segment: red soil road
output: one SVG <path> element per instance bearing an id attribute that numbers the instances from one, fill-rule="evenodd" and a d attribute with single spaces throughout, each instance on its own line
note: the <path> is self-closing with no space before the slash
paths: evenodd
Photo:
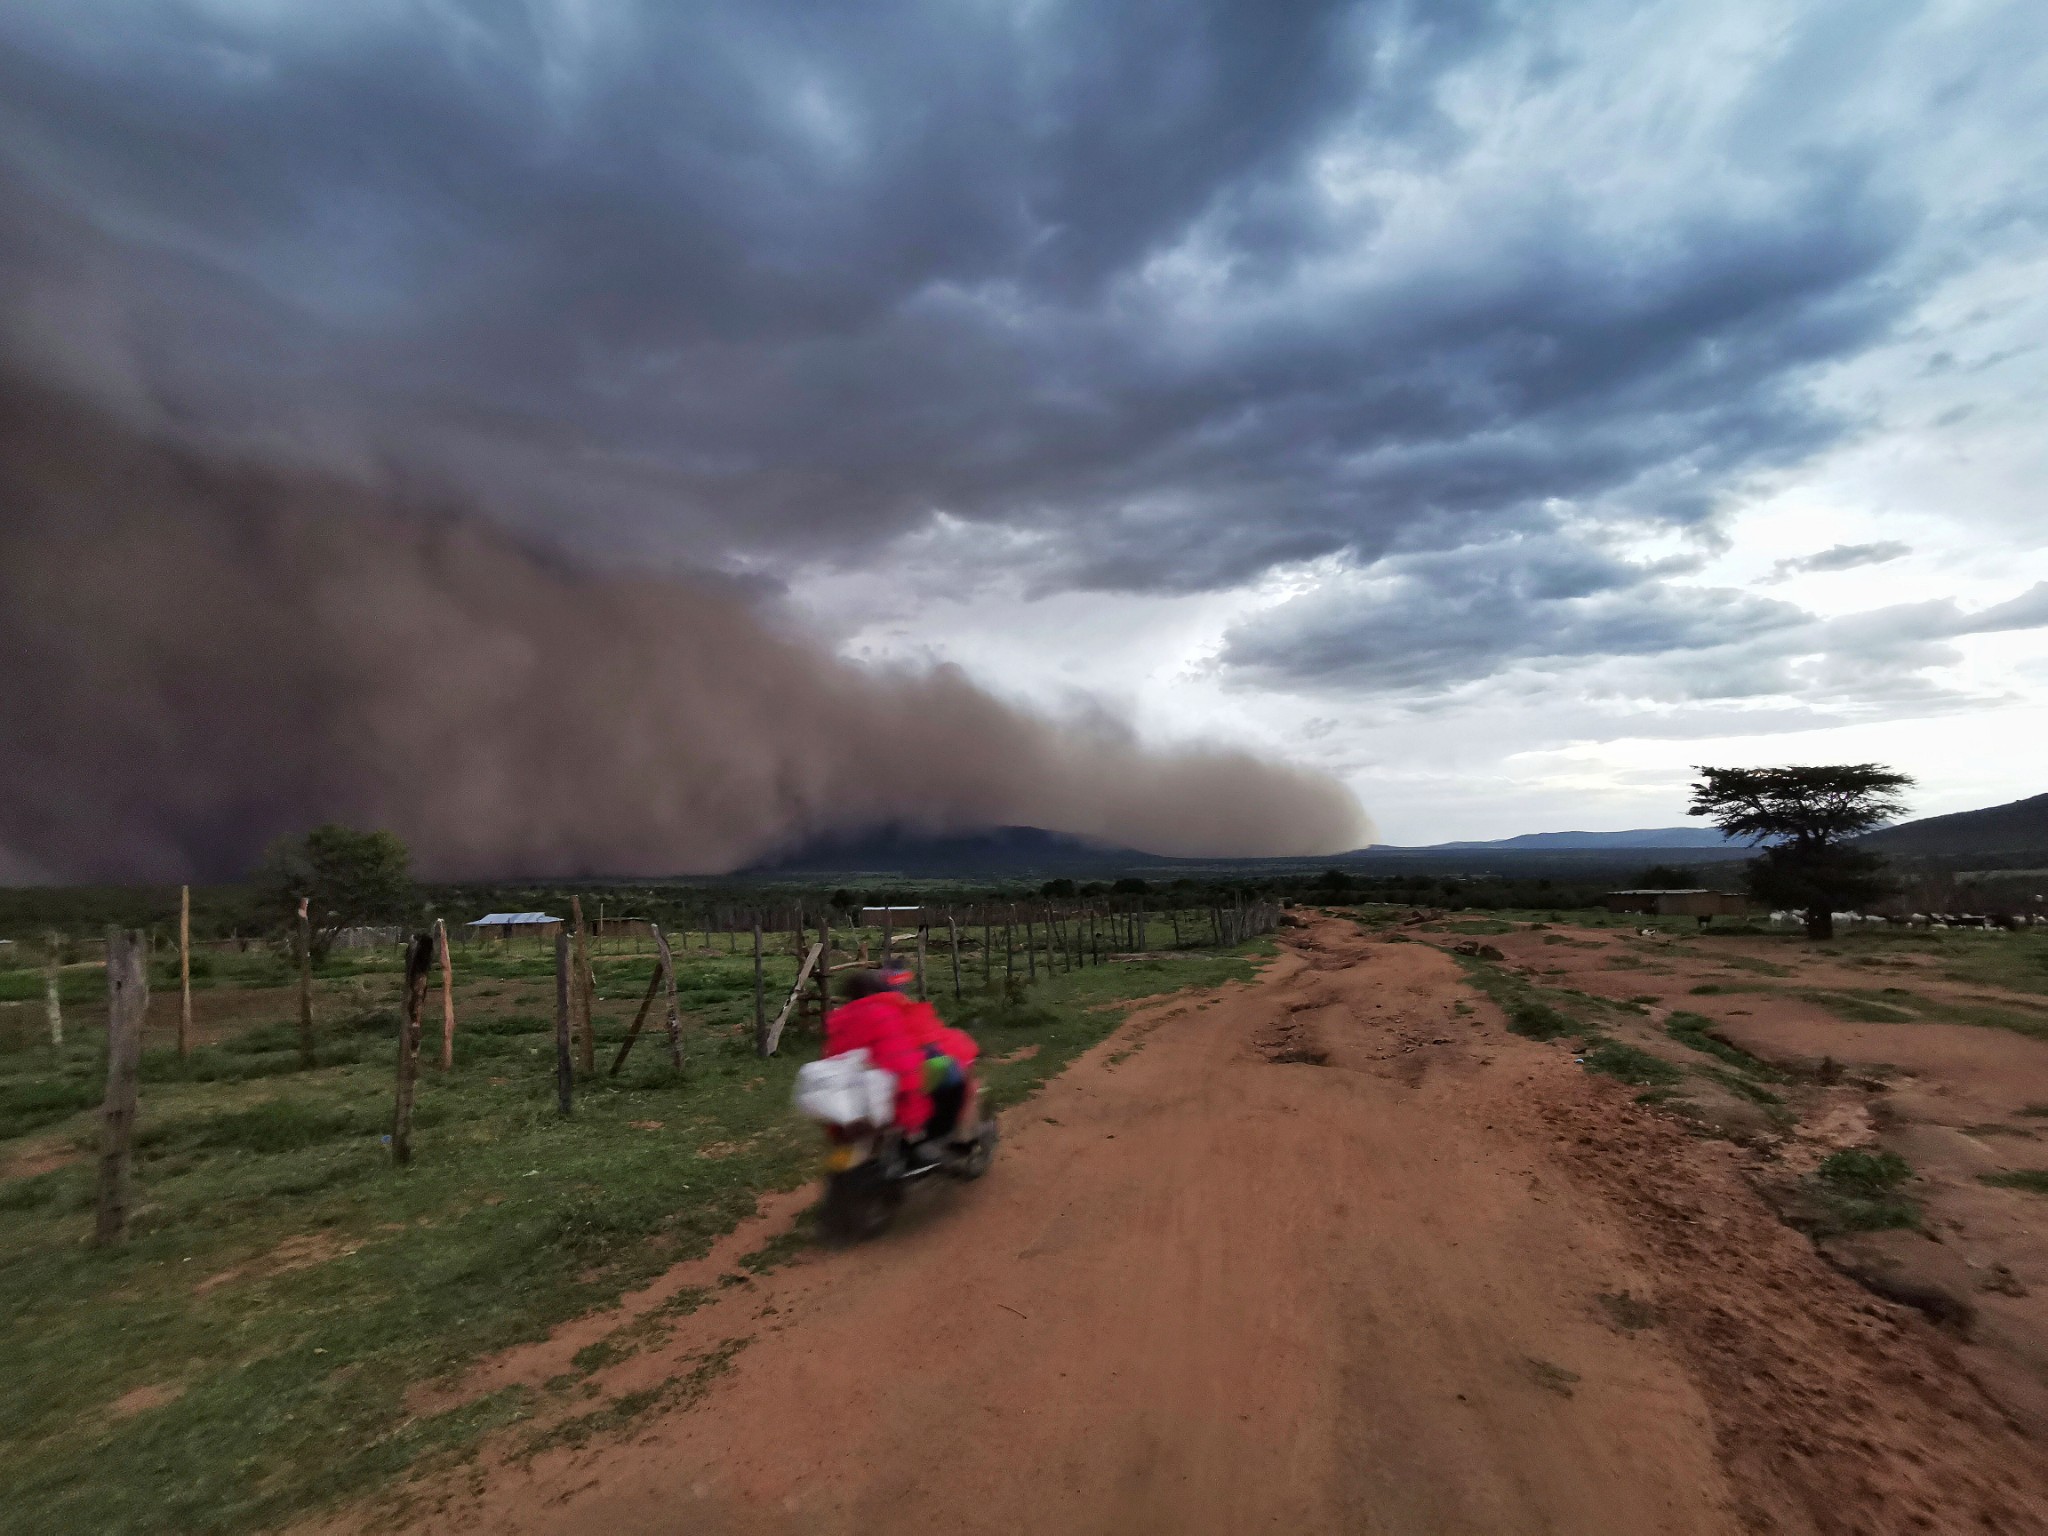
<path id="1" fill-rule="evenodd" d="M 1825 1266 L 1742 1183 L 1732 1151 L 1632 1105 L 1629 1090 L 1583 1073 L 1564 1049 L 1510 1037 L 1434 947 L 1374 942 L 1345 922 L 1317 921 L 1253 984 L 1151 1006 L 1007 1120 L 1004 1150 L 985 1183 L 928 1191 L 890 1236 L 855 1250 L 813 1253 L 686 1316 L 664 1342 L 596 1378 L 613 1395 L 657 1385 L 731 1340 L 749 1341 L 695 1402 L 572 1449 L 487 1448 L 481 1465 L 409 1488 L 400 1520 L 418 1529 L 554 1533 L 1156 1532 L 1617 1533 L 2048 1530 L 2048 1476 L 2041 1453 L 1972 1387 L 1942 1340 L 1918 1316 L 1873 1298 Z M 488 1364 L 464 1392 L 553 1375 L 621 1313 Z M 717 1272 L 717 1255 L 624 1309 Z M 349 1513 L 334 1528 L 387 1527 L 390 1508 Z"/>

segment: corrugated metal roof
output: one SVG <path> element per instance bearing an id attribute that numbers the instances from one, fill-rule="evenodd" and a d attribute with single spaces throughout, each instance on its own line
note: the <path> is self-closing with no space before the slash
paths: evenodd
<path id="1" fill-rule="evenodd" d="M 471 922 L 467 926 L 500 926 L 533 925 L 561 922 L 561 918 L 543 913 L 532 912 L 528 913 L 509 913 L 491 914 Z"/>

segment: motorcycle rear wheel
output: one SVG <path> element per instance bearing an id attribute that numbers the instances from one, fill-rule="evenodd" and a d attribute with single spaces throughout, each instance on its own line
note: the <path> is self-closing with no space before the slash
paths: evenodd
<path id="1" fill-rule="evenodd" d="M 951 1169 L 955 1176 L 965 1180 L 977 1180 L 987 1172 L 992 1162 L 999 1138 L 996 1122 L 992 1116 L 983 1122 L 976 1136 L 974 1149 L 956 1162 Z"/>
<path id="2" fill-rule="evenodd" d="M 902 1198 L 902 1188 L 887 1177 L 878 1160 L 871 1160 L 846 1171 L 829 1176 L 818 1217 L 819 1230 L 830 1242 L 853 1243 L 877 1237 L 891 1225 Z"/>

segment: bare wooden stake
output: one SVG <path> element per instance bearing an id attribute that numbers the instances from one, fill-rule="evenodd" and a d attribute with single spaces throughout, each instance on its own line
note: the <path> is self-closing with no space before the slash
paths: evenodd
<path id="1" fill-rule="evenodd" d="M 828 917 L 821 919 L 819 934 L 821 958 L 817 972 L 819 1019 L 821 1035 L 828 1023 L 831 1010 L 830 990 L 831 954 L 832 939 Z"/>
<path id="2" fill-rule="evenodd" d="M 579 897 L 571 895 L 572 917 L 575 928 L 576 992 L 577 1012 L 579 1016 L 578 1051 L 580 1068 L 585 1075 L 593 1075 L 595 1070 L 593 1012 L 595 988 L 590 966 L 588 939 Z"/>
<path id="3" fill-rule="evenodd" d="M 764 1057 L 769 1054 L 765 1005 L 765 979 L 764 975 L 761 925 L 757 918 L 753 925 L 754 991 L 755 1034 L 757 1054 Z"/>
<path id="4" fill-rule="evenodd" d="M 961 968 L 960 969 L 958 927 L 954 916 L 949 912 L 947 918 L 954 995 L 957 1001 L 962 997 Z"/>
<path id="5" fill-rule="evenodd" d="M 823 953 L 822 946 L 813 945 L 801 965 L 795 982 L 784 1005 L 768 1028 L 764 1055 L 773 1055 L 776 1051 L 786 1023 L 800 1001 L 814 968 L 820 963 Z"/>
<path id="6" fill-rule="evenodd" d="M 915 957 L 917 998 L 921 1001 L 927 1001 L 926 971 L 927 951 L 927 928 L 921 922 L 916 932 L 916 946 Z"/>
<path id="7" fill-rule="evenodd" d="M 608 1075 L 614 1078 L 618 1075 L 645 1021 L 660 990 L 663 977 L 662 967 L 657 960 L 641 1003 L 622 1042 Z"/>
<path id="8" fill-rule="evenodd" d="M 558 1113 L 565 1118 L 572 1113 L 574 1072 L 571 1037 L 572 981 L 570 939 L 567 931 L 558 926 L 555 942 L 556 977 L 556 1026 Z"/>
<path id="9" fill-rule="evenodd" d="M 1037 978 L 1036 959 L 1036 946 L 1033 921 L 1027 913 L 1025 921 L 1025 943 L 1028 981 L 1035 983 Z"/>
<path id="10" fill-rule="evenodd" d="M 681 1045 L 681 1026 L 677 1000 L 675 969 L 669 941 L 658 924 L 650 923 L 660 973 L 665 990 L 665 1024 L 673 1068 L 679 1073 L 685 1069 Z"/>
<path id="11" fill-rule="evenodd" d="M 108 1079 L 102 1110 L 95 1230 L 95 1243 L 105 1247 L 125 1239 L 131 1189 L 131 1153 L 137 1106 L 142 1027 L 148 1001 L 148 983 L 143 933 L 109 930 L 107 941 L 108 1025 Z"/>
<path id="12" fill-rule="evenodd" d="M 179 933 L 181 1001 L 177 1042 L 178 1053 L 181 1060 L 189 1057 L 193 1022 L 190 967 L 190 886 L 181 886 Z"/>
<path id="13" fill-rule="evenodd" d="M 445 920 L 437 919 L 435 925 L 435 939 L 440 971 L 443 1033 L 440 1060 L 441 1069 L 445 1072 L 453 1069 L 453 1047 L 456 1025 L 452 991 L 452 960 Z"/>
<path id="14" fill-rule="evenodd" d="M 311 974 L 309 898 L 301 896 L 298 907 L 300 1052 L 302 1067 L 310 1069 L 315 1065 L 315 1043 L 312 1001 L 312 979 Z"/>
<path id="15" fill-rule="evenodd" d="M 52 1051 L 61 1051 L 63 1043 L 63 1026 L 60 995 L 62 939 L 53 931 L 48 937 L 48 954 L 45 983 L 46 1022 Z"/>
<path id="16" fill-rule="evenodd" d="M 424 1000 L 434 959 L 435 942 L 432 934 L 421 932 L 414 935 L 407 949 L 404 1005 L 399 1030 L 394 1116 L 391 1140 L 393 1161 L 402 1167 L 411 1161 L 411 1126 L 417 1080 Z"/>

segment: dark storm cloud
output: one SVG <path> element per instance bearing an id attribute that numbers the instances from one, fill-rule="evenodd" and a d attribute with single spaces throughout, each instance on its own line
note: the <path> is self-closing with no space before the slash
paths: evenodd
<path id="1" fill-rule="evenodd" d="M 733 594 L 670 580 L 595 574 L 539 553 L 435 497 L 367 494 L 351 483 L 171 449 L 0 376 L 0 651 L 11 669 L 0 741 L 0 880 L 233 878 L 247 872 L 268 840 L 332 818 L 398 831 L 430 875 L 723 872 L 813 834 L 891 823 L 947 830 L 1026 822 L 1174 853 L 1334 852 L 1370 835 L 1354 796 L 1335 780 L 1224 749 L 1149 750 L 1112 719 L 1052 720 L 1002 703 L 953 668 L 870 673 L 768 625 Z"/>
<path id="2" fill-rule="evenodd" d="M 1764 693 L 1829 649 L 1817 620 L 1763 596 L 1675 585 L 1685 563 L 1625 558 L 1642 533 L 1706 550 L 1733 489 L 1839 442 L 1860 423 L 1820 404 L 1814 377 L 1865 352 L 2010 225 L 2028 188 L 1990 186 L 1944 226 L 1916 160 L 2010 82 L 2040 28 L 2021 4 L 1953 26 L 1912 6 L 1536 7 L 1453 0 L 667 5 L 597 0 L 376 0 L 322 7 L 184 0 L 32 0 L 0 10 L 0 364 L 30 398 L 88 396 L 110 459 L 187 466 L 153 501 L 100 481 L 140 602 L 67 624 L 63 585 L 11 571 L 21 640 L 51 646 L 48 676 L 114 677 L 150 719 L 165 713 L 151 655 L 187 656 L 193 697 L 244 697 L 243 659 L 168 623 L 162 572 L 191 570 L 259 607 L 223 643 L 261 647 L 313 603 L 325 623 L 318 690 L 271 689 L 202 740 L 241 761 L 370 736 L 423 763 L 374 624 L 460 610 L 482 654 L 547 648 L 514 592 L 604 657 L 610 680 L 581 726 L 633 764 L 649 739 L 687 769 L 678 785 L 622 770 L 609 802 L 716 821 L 725 784 L 764 785 L 711 843 L 669 840 L 659 857 L 713 863 L 840 816 L 900 811 L 816 790 L 799 717 L 845 721 L 844 763 L 898 763 L 872 733 L 931 697 L 1067 789 L 974 800 L 972 775 L 928 787 L 949 818 L 1051 806 L 1070 824 L 1244 847 L 1321 847 L 1357 814 L 1331 783 L 1252 766 L 1209 775 L 1007 711 L 957 678 L 885 686 L 763 626 L 758 599 L 817 566 L 896 569 L 910 547 L 940 593 L 1011 579 L 1032 593 L 1232 588 L 1304 561 L 1327 580 L 1232 632 L 1220 662 L 1236 680 L 1425 694 L 1514 669 L 1660 664 L 1693 695 Z M 493 718 L 467 771 L 513 810 L 451 823 L 441 858 L 603 860 L 638 846 L 607 809 L 546 793 L 549 751 Z M 271 801 L 198 752 L 193 803 L 140 808 L 130 840 L 163 868 L 239 845 L 223 830 L 385 805 L 396 781 L 377 759 L 311 797 Z M 741 761 L 700 755 L 703 718 L 746 718 L 752 700 L 693 695 L 675 653 L 752 657 L 785 691 Z M 678 631 L 646 615 L 664 601 L 594 571 L 722 573 L 728 584 Z M 103 738 L 77 724 L 78 758 L 34 757 L 40 792 L 59 795 L 160 737 Z M 63 499 L 21 493 L 0 507 L 0 531 L 28 553 L 61 546 Z M 22 840 L 96 815 L 82 800 L 9 833 L 16 857 L 60 870 L 103 866 Z M 387 554 L 323 586 L 318 556 L 368 526 Z M 417 531 L 453 505 L 477 554 L 451 567 Z M 1934 655 L 1970 616 L 1928 613 L 1909 644 Z M 275 505 L 228 520 L 193 484 L 232 500 L 252 483 Z M 1218 811 L 1269 795 L 1277 816 L 1247 828 Z M 1923 20 L 1945 61 L 1914 76 Z M 969 730 L 926 742 L 965 761 Z M 644 731 L 634 701 L 667 700 Z"/>
<path id="3" fill-rule="evenodd" d="M 1683 525 L 1704 519 L 1728 476 L 1801 457 L 1841 429 L 1797 390 L 1801 367 L 1856 351 L 1912 299 L 1890 272 L 1918 217 L 1855 147 L 1742 148 L 1745 195 L 1721 201 L 1658 188 L 1620 215 L 1589 178 L 1605 165 L 1537 160 L 1490 190 L 1474 166 L 1474 126 L 1440 99 L 1460 70 L 1492 69 L 1524 94 L 1559 89 L 1590 63 L 1494 5 L 1368 4 L 354 7 L 330 13 L 67 4 L 0 21 L 0 101 L 14 173 L 90 255 L 34 289 L 33 334 L 77 372 L 119 370 L 170 416 L 337 462 L 399 463 L 480 494 L 496 515 L 569 543 L 718 564 L 854 558 L 937 513 L 1047 532 L 1030 574 L 1037 586 L 1174 591 L 1235 583 L 1281 562 L 1488 536 L 1562 498 Z M 1347 164 L 1451 187 L 1432 246 L 1393 193 L 1333 194 Z M 1765 79 L 1754 111 L 1774 110 L 1785 81 Z"/>

